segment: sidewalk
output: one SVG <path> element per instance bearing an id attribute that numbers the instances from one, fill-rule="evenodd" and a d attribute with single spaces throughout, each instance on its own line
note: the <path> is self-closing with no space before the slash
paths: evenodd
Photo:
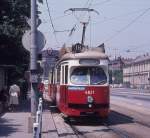
<path id="1" fill-rule="evenodd" d="M 30 116 L 31 115 L 30 110 L 30 103 L 25 101 L 20 105 L 20 106 L 19 110 L 16 112 L 7 112 L 3 114 L 1 114 L 0 119 L 0 138 L 33 138 L 33 134 L 32 133 L 28 133 L 28 119 Z M 59 138 L 58 133 L 57 135 L 57 130 L 53 120 L 52 117 L 51 113 L 49 109 L 44 109 L 42 117 L 42 138 Z"/>
<path id="2" fill-rule="evenodd" d="M 30 113 L 25 112 L 21 112 L 11 113 L 7 112 L 9 113 L 5 113 L 0 119 L 0 138 L 7 138 L 5 137 L 10 138 L 31 138 L 32 136 L 32 134 L 29 134 L 28 131 L 28 118 L 30 115 Z"/>
<path id="3" fill-rule="evenodd" d="M 4 113 L 4 114 L 0 116 L 0 138 L 32 138 L 32 133 L 28 133 L 28 117 L 30 116 L 29 105 L 25 103 L 23 103 L 20 107 L 19 111 L 15 112 L 10 112 Z"/>

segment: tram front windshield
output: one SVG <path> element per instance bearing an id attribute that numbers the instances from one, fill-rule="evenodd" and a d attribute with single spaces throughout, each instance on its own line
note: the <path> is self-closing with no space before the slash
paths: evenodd
<path id="1" fill-rule="evenodd" d="M 106 83 L 107 81 L 107 77 L 104 71 L 101 67 L 78 67 L 74 69 L 71 75 L 71 81 L 73 84 L 82 85 L 101 85 Z"/>

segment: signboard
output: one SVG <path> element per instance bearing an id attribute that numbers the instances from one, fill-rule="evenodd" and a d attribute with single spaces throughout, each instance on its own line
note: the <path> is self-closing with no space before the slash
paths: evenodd
<path id="1" fill-rule="evenodd" d="M 94 59 L 81 59 L 79 62 L 80 64 L 85 65 L 96 65 L 100 64 L 100 60 Z"/>
<path id="2" fill-rule="evenodd" d="M 36 45 L 37 43 L 38 53 L 40 53 L 44 46 L 45 46 L 46 42 L 45 38 L 42 32 L 38 31 L 37 32 L 37 37 L 36 41 L 37 39 Z M 23 35 L 22 39 L 22 43 L 24 47 L 27 51 L 30 51 L 31 43 L 31 31 L 28 31 Z"/>

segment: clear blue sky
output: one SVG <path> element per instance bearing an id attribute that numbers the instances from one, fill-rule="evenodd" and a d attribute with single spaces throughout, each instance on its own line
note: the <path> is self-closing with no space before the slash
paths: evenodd
<path id="1" fill-rule="evenodd" d="M 86 37 L 85 43 L 92 46 L 97 46 L 102 43 L 105 43 L 107 53 L 113 57 L 115 54 L 115 52 L 118 57 L 120 55 L 125 57 L 141 55 L 145 53 L 150 53 L 150 0 L 47 0 L 49 6 L 52 19 L 54 27 L 56 31 L 70 30 L 77 23 L 76 31 L 73 33 L 72 37 L 68 37 L 69 32 L 56 33 L 57 41 L 56 41 L 50 21 L 48 14 L 47 6 L 46 4 L 46 0 L 44 0 L 44 5 L 39 4 L 39 10 L 43 12 L 40 16 L 43 22 L 40 26 L 39 29 L 45 34 L 48 46 L 54 49 L 58 49 L 60 47 L 65 43 L 68 45 L 77 42 L 81 42 L 81 36 L 82 26 L 77 18 L 78 18 L 82 21 L 87 21 L 89 15 L 84 13 L 78 12 L 74 13 L 68 12 L 64 15 L 64 11 L 70 8 L 81 7 L 89 7 L 96 10 L 101 14 L 97 15 L 95 13 L 91 13 L 91 23 L 87 26 Z M 125 52 L 130 48 L 130 52 Z"/>

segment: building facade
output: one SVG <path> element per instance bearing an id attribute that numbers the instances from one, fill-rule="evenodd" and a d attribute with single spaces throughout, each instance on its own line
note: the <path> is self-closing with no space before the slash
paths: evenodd
<path id="1" fill-rule="evenodd" d="M 130 62 L 125 63 L 124 67 L 123 68 L 123 80 L 124 84 L 126 84 L 132 88 L 142 88 L 146 89 L 150 88 L 150 56 L 148 55 L 143 55 L 145 56 L 140 56 L 135 59 L 130 61 Z"/>
<path id="2" fill-rule="evenodd" d="M 42 62 L 43 74 L 43 78 L 47 79 L 48 78 L 50 69 L 54 68 L 55 64 L 57 61 L 59 57 L 59 51 L 58 50 L 54 50 L 50 49 L 51 50 L 48 49 L 46 49 L 42 51 Z"/>
<path id="3" fill-rule="evenodd" d="M 110 80 L 110 84 L 122 84 L 123 82 L 123 72 L 122 74 L 123 70 L 123 67 L 124 63 L 121 57 L 119 57 L 113 60 L 110 60 L 109 65 L 109 70 Z"/>

